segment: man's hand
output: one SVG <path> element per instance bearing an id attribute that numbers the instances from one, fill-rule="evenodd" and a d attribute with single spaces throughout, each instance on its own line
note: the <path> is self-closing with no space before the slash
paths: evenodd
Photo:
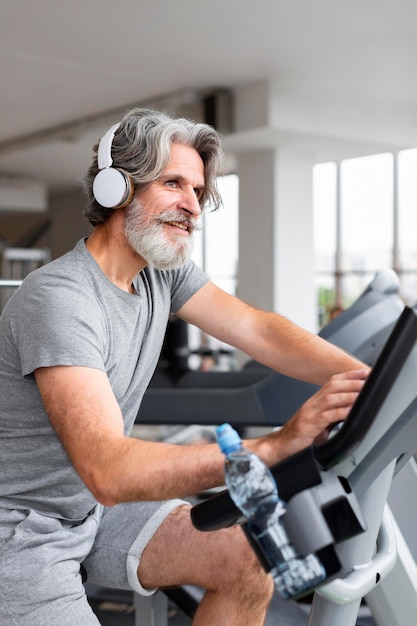
<path id="1" fill-rule="evenodd" d="M 267 436 L 267 440 L 272 437 L 279 440 L 279 460 L 303 449 L 314 443 L 322 443 L 327 440 L 329 433 L 334 425 L 344 420 L 347 416 L 362 388 L 370 370 L 364 369 L 350 371 L 332 376 L 328 382 L 315 394 L 304 403 L 297 412 L 279 431 Z"/>

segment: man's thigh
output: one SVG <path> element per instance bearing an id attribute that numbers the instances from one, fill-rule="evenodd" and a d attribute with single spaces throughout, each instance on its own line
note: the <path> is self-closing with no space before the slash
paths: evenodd
<path id="1" fill-rule="evenodd" d="M 137 573 L 144 551 L 160 528 L 177 508 L 185 507 L 189 510 L 189 505 L 181 500 L 171 500 L 164 502 L 134 502 L 121 504 L 105 509 L 101 518 L 94 544 L 88 556 L 82 564 L 86 572 L 88 582 L 101 586 L 120 589 L 131 589 L 142 595 L 148 595 L 154 592 L 155 588 L 144 588 L 138 579 Z M 163 567 L 164 556 L 162 553 L 158 568 Z"/>

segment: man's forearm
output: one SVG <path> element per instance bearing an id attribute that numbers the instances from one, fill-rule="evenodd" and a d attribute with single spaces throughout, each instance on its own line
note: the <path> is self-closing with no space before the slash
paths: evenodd
<path id="1" fill-rule="evenodd" d="M 296 325 L 282 316 L 276 314 L 259 312 L 263 319 L 263 323 L 259 326 L 261 333 L 258 341 L 253 342 L 253 348 L 250 355 L 260 362 L 286 375 L 319 385 L 325 384 L 332 375 L 360 368 L 368 367 L 356 358 L 325 340 Z"/>

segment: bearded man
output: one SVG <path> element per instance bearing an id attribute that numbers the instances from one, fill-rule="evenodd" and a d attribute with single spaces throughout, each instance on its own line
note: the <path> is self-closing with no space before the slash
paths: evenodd
<path id="1" fill-rule="evenodd" d="M 364 383 L 369 370 L 354 358 L 277 314 L 259 310 L 220 290 L 190 259 L 193 236 L 204 206 L 218 207 L 221 201 L 215 182 L 222 171 L 223 156 L 219 136 L 211 127 L 148 110 L 134 109 L 108 131 L 101 141 L 86 179 L 87 205 L 84 212 L 93 227 L 91 235 L 79 241 L 73 250 L 30 274 L 7 304 L 0 321 L 0 623 L 4 626 L 66 626 L 99 624 L 86 599 L 82 575 L 92 583 L 151 595 L 158 587 L 191 584 L 207 589 L 193 622 L 197 625 L 257 626 L 263 624 L 273 588 L 272 578 L 263 571 L 239 527 L 203 534 L 192 527 L 189 504 L 182 498 L 223 484 L 223 457 L 216 445 L 180 446 L 129 437 L 145 392 L 157 364 L 168 320 L 172 313 L 213 336 L 246 352 L 250 357 L 278 371 L 323 386 L 280 431 L 244 443 L 271 465 L 325 436 L 330 425 L 345 418 Z"/>

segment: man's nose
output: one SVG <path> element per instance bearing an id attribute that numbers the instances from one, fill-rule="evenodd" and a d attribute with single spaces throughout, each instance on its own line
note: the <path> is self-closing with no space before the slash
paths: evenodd
<path id="1" fill-rule="evenodd" d="M 183 204 L 182 209 L 189 213 L 194 217 L 199 217 L 201 213 L 201 207 L 197 196 L 194 187 L 188 187 L 184 190 L 184 194 L 182 200 Z"/>

